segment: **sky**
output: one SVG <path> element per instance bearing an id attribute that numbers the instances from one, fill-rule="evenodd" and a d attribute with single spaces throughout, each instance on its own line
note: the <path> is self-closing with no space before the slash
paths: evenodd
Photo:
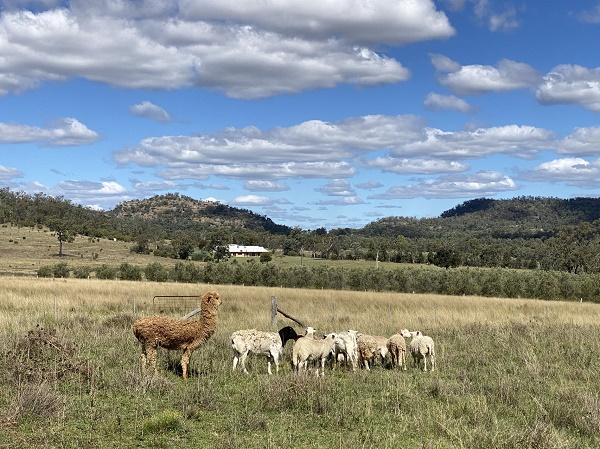
<path id="1" fill-rule="evenodd" d="M 600 0 L 500 0 L 129 0 L 0 0 L 0 186 L 18 192 L 60 197 L 93 209 L 111 210 L 120 203 L 170 193 L 223 203 L 271 218 L 276 223 L 304 229 L 361 228 L 372 221 L 391 216 L 430 218 L 470 199 L 533 196 L 565 198 L 599 196 L 600 183 Z"/>

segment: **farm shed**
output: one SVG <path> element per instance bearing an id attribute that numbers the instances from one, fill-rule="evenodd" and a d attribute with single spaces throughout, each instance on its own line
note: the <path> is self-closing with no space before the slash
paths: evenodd
<path id="1" fill-rule="evenodd" d="M 260 246 L 247 246 L 243 245 L 229 244 L 228 249 L 229 255 L 233 257 L 246 257 L 259 256 L 263 253 L 266 253 L 270 251 Z"/>

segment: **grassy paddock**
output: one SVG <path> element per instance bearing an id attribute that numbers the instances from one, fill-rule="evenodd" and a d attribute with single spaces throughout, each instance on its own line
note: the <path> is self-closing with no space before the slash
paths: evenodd
<path id="1" fill-rule="evenodd" d="M 272 288 L 67 279 L 61 280 L 0 277 L 0 447 L 170 447 L 177 443 L 216 448 L 344 448 L 351 447 L 392 448 L 404 446 L 442 448 L 591 448 L 600 446 L 600 344 L 597 337 L 600 326 L 600 305 L 570 302 Z M 389 336 L 400 328 L 420 329 L 436 339 L 437 371 L 426 373 L 411 369 L 404 373 L 377 366 L 370 372 L 328 371 L 323 379 L 290 373 L 288 345 L 280 374 L 268 377 L 265 358 L 249 358 L 249 376 L 231 372 L 232 355 L 228 339 L 233 330 L 254 327 L 271 331 L 291 322 L 280 316 L 278 326 L 270 323 L 271 296 L 278 296 L 279 308 L 323 332 L 354 328 L 366 333 Z M 183 381 L 178 374 L 179 353 L 159 351 L 160 376 L 141 377 L 138 365 L 140 349 L 130 330 L 134 317 L 166 311 L 178 317 L 198 306 L 193 301 L 169 310 L 164 302 L 152 303 L 155 295 L 199 295 L 210 289 L 218 291 L 223 301 L 218 329 L 212 339 L 192 356 L 190 380 Z"/>

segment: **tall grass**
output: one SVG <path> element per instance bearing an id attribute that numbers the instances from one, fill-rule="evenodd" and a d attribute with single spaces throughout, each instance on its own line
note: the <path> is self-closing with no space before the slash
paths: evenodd
<path id="1" fill-rule="evenodd" d="M 351 447 L 384 448 L 410 447 L 454 448 L 592 448 L 600 446 L 600 340 L 600 305 L 589 303 L 424 295 L 143 282 L 0 278 L 0 447 L 169 447 L 176 445 L 222 448 L 344 448 Z M 401 328 L 420 329 L 436 339 L 437 371 L 424 373 L 410 367 L 406 373 L 377 366 L 370 372 L 326 371 L 325 378 L 293 374 L 288 363 L 284 363 L 279 375 L 267 376 L 265 359 L 249 357 L 249 375 L 231 372 L 232 352 L 228 343 L 231 331 L 253 327 L 271 331 L 292 323 L 280 315 L 276 325 L 270 323 L 271 296 L 277 296 L 279 308 L 323 333 L 351 328 L 378 335 L 389 335 Z M 184 381 L 178 373 L 179 352 L 159 350 L 160 376 L 142 377 L 139 371 L 140 348 L 130 330 L 134 317 L 166 312 L 178 317 L 198 306 L 192 301 L 165 312 L 165 302 L 153 301 L 154 296 L 200 295 L 208 290 L 217 290 L 223 300 L 216 334 L 192 356 L 190 380 Z M 291 344 L 286 348 L 284 360 L 288 360 Z"/>

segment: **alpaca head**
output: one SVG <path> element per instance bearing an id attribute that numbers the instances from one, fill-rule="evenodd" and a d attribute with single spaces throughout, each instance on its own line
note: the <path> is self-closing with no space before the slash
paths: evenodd
<path id="1" fill-rule="evenodd" d="M 218 293 L 216 292 L 206 292 L 203 296 L 201 300 L 202 305 L 204 306 L 208 306 L 215 309 L 216 310 L 220 306 L 222 301 L 221 300 Z"/>

